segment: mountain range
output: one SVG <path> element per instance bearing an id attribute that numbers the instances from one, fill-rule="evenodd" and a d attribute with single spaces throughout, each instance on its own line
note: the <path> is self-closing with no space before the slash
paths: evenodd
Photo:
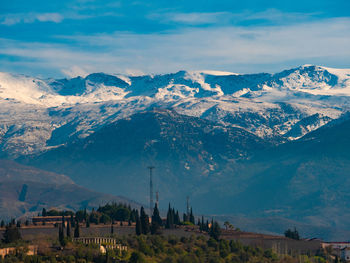
<path id="1" fill-rule="evenodd" d="M 348 150 L 350 126 L 348 111 L 350 104 L 350 70 L 307 65 L 277 73 L 243 74 L 210 71 L 192 72 L 181 71 L 173 74 L 136 76 L 114 75 L 96 73 L 71 79 L 42 79 L 6 73 L 0 73 L 0 147 L 2 157 L 15 160 L 24 164 L 67 176 L 83 187 L 110 194 L 127 196 L 141 203 L 148 203 L 148 187 L 147 166 L 155 165 L 155 184 L 163 208 L 171 201 L 183 209 L 187 195 L 198 213 L 224 216 L 242 222 L 254 222 L 254 218 L 259 218 L 259 224 L 246 226 L 251 230 L 263 230 L 276 233 L 289 224 L 301 226 L 305 236 L 318 236 L 329 239 L 347 237 L 350 226 L 348 218 L 350 197 L 347 193 L 350 155 Z M 284 223 L 270 224 L 277 221 Z"/>

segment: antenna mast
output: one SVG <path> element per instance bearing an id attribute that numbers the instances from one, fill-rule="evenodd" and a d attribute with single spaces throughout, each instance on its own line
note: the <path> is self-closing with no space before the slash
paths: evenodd
<path id="1" fill-rule="evenodd" d="M 149 166 L 148 168 L 150 171 L 150 216 L 152 216 L 153 202 L 153 176 L 152 172 L 155 167 L 153 166 Z"/>
<path id="2" fill-rule="evenodd" d="M 159 193 L 157 190 L 156 195 L 156 204 L 159 209 Z"/>

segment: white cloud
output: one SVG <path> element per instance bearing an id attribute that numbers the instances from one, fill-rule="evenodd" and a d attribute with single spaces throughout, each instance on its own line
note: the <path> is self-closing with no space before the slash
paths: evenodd
<path id="1" fill-rule="evenodd" d="M 150 19 L 159 21 L 162 23 L 175 23 L 180 24 L 197 26 L 206 24 L 211 25 L 221 25 L 238 24 L 251 21 L 261 20 L 261 22 L 266 21 L 272 22 L 276 25 L 296 23 L 299 23 L 314 19 L 316 19 L 319 13 L 300 13 L 294 12 L 286 13 L 276 9 L 268 9 L 261 12 L 254 12 L 246 10 L 238 13 L 228 12 L 191 12 L 187 13 L 177 12 L 163 12 L 153 13 L 147 16 Z"/>
<path id="2" fill-rule="evenodd" d="M 71 78 L 79 76 L 84 77 L 86 77 L 89 73 L 90 72 L 84 69 L 80 66 L 75 65 L 69 68 L 61 69 L 61 72 L 65 75 Z"/>
<path id="3" fill-rule="evenodd" d="M 59 23 L 64 19 L 62 15 L 58 13 L 18 13 L 14 14 L 10 14 L 4 15 L 0 17 L 0 24 L 7 25 L 9 26 L 21 23 L 33 23 L 37 21 L 42 22 L 50 22 Z"/>
<path id="4" fill-rule="evenodd" d="M 65 37 L 69 39 L 68 44 L 21 43 L 0 38 L 0 54 L 19 57 L 24 61 L 29 60 L 35 60 L 53 69 L 70 69 L 77 65 L 88 72 L 126 73 L 126 69 L 148 73 L 173 72 L 182 69 L 195 70 L 208 69 L 238 72 L 246 72 L 277 71 L 292 66 L 303 64 L 321 64 L 336 67 L 341 64 L 349 67 L 350 55 L 350 18 L 340 18 L 309 22 L 292 25 L 255 27 L 237 27 L 233 26 L 204 28 L 195 28 L 152 34 L 138 34 L 123 32 L 116 32 L 110 35 L 106 34 L 87 36 Z M 86 47 L 82 50 L 75 47 Z M 64 42 L 64 36 L 59 42 Z M 70 71 L 64 71 L 66 75 Z"/>
<path id="5" fill-rule="evenodd" d="M 158 13 L 149 15 L 148 18 L 155 20 L 160 20 L 160 22 L 172 22 L 192 25 L 213 24 L 217 24 L 218 22 L 222 23 L 223 21 L 227 21 L 232 15 L 231 13 L 225 12 L 221 12 L 201 13 L 194 12 L 190 13 Z"/>

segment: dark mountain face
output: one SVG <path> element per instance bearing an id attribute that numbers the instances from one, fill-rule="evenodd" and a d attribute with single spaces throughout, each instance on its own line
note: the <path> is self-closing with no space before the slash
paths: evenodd
<path id="1" fill-rule="evenodd" d="M 147 166 L 152 165 L 156 166 L 154 177 L 155 191 L 159 191 L 161 204 L 165 207 L 170 201 L 182 209 L 187 195 L 191 196 L 191 202 L 198 213 L 225 214 L 243 215 L 254 218 L 274 218 L 286 218 L 285 222 L 302 222 L 305 235 L 314 235 L 320 229 L 327 229 L 319 235 L 324 238 L 339 237 L 339 228 L 345 229 L 350 227 L 349 191 L 350 187 L 350 156 L 349 152 L 350 140 L 350 121 L 345 117 L 343 121 L 333 122 L 295 141 L 276 146 L 270 145 L 243 129 L 225 127 L 202 119 L 180 115 L 170 110 L 155 110 L 134 115 L 107 126 L 90 136 L 24 161 L 45 169 L 69 175 L 73 180 L 84 186 L 110 193 L 116 193 L 131 197 L 144 203 L 148 202 L 149 180 Z M 273 224 L 266 224 L 266 231 L 279 231 L 282 226 L 276 229 Z M 308 125 L 316 120 L 308 119 L 299 125 Z"/>
<path id="2" fill-rule="evenodd" d="M 160 190 L 161 200 L 173 200 L 183 204 L 187 195 L 200 191 L 207 191 L 211 186 L 211 181 L 215 180 L 226 171 L 228 165 L 248 158 L 258 149 L 263 149 L 270 146 L 258 137 L 240 128 L 226 127 L 198 118 L 180 115 L 170 110 L 155 110 L 134 115 L 127 119 L 121 120 L 105 127 L 83 140 L 76 141 L 65 146 L 53 150 L 27 161 L 32 164 L 45 169 L 66 174 L 79 184 L 93 189 L 110 193 L 116 193 L 131 197 L 146 203 L 148 199 L 148 175 L 147 166 L 152 165 L 156 166 L 155 175 L 155 190 Z"/>

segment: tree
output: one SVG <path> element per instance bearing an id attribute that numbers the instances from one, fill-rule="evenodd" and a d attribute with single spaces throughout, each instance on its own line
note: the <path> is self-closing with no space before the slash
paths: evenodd
<path id="1" fill-rule="evenodd" d="M 166 223 L 165 228 L 170 229 L 174 228 L 174 221 L 175 217 L 174 215 L 173 208 L 172 210 L 169 202 L 169 205 L 167 215 Z"/>
<path id="2" fill-rule="evenodd" d="M 61 225 L 59 228 L 59 241 L 61 245 L 61 246 L 65 246 L 64 233 L 63 227 Z"/>
<path id="3" fill-rule="evenodd" d="M 193 214 L 192 207 L 191 208 L 189 217 L 189 221 L 193 224 L 195 224 L 195 219 Z"/>
<path id="4" fill-rule="evenodd" d="M 16 227 L 19 228 L 21 227 L 21 221 L 18 220 L 16 224 Z"/>
<path id="5" fill-rule="evenodd" d="M 135 217 L 136 223 L 136 228 L 135 226 L 136 234 L 136 235 L 140 235 L 142 234 L 142 230 L 140 218 L 137 210 L 136 213 Z"/>
<path id="6" fill-rule="evenodd" d="M 200 227 L 200 231 L 205 231 L 205 227 L 204 218 L 202 214 L 202 218 Z"/>
<path id="7" fill-rule="evenodd" d="M 144 234 L 148 234 L 150 232 L 149 219 L 148 215 L 145 212 L 143 207 L 141 207 L 140 218 L 142 233 Z"/>
<path id="8" fill-rule="evenodd" d="M 6 229 L 3 235 L 3 242 L 6 243 L 13 243 L 19 240 L 21 240 L 21 235 L 17 227 L 13 225 L 6 226 Z"/>
<path id="9" fill-rule="evenodd" d="M 227 231 L 229 229 L 234 229 L 234 226 L 230 223 L 227 221 L 226 222 L 225 220 L 224 225 Z"/>
<path id="10" fill-rule="evenodd" d="M 5 224 L 4 220 L 1 220 L 0 226 L 2 229 L 5 225 Z"/>
<path id="11" fill-rule="evenodd" d="M 110 233 L 113 234 L 114 234 L 114 229 L 113 224 L 111 224 Z"/>
<path id="12" fill-rule="evenodd" d="M 159 228 L 162 226 L 162 220 L 160 216 L 157 204 L 156 203 L 153 212 L 151 226 L 151 234 L 155 234 L 158 233 Z"/>
<path id="13" fill-rule="evenodd" d="M 179 213 L 177 210 L 174 218 L 174 224 L 176 225 L 180 225 L 180 220 L 181 222 L 180 218 Z"/>
<path id="14" fill-rule="evenodd" d="M 146 262 L 146 261 L 142 253 L 135 251 L 137 252 L 133 252 L 131 255 L 129 262 L 132 263 L 141 263 Z"/>
<path id="15" fill-rule="evenodd" d="M 300 238 L 298 231 L 296 229 L 295 227 L 293 232 L 291 229 L 286 230 L 284 234 L 286 235 L 284 236 L 292 239 L 299 240 Z"/>
<path id="16" fill-rule="evenodd" d="M 42 216 L 45 217 L 47 216 L 47 212 L 45 208 L 43 208 L 42 211 Z"/>
<path id="17" fill-rule="evenodd" d="M 75 221 L 72 213 L 70 219 L 71 227 L 74 228 L 75 226 Z"/>
<path id="18" fill-rule="evenodd" d="M 62 217 L 62 228 L 65 228 L 65 218 L 63 214 Z"/>
<path id="19" fill-rule="evenodd" d="M 79 238 L 80 236 L 79 222 L 76 222 L 74 232 L 74 236 L 75 238 Z"/>
<path id="20" fill-rule="evenodd" d="M 86 220 L 86 211 L 80 210 L 76 212 L 75 217 L 76 220 L 81 223 Z"/>
<path id="21" fill-rule="evenodd" d="M 67 230 L 66 228 L 67 233 L 66 234 L 69 239 L 71 236 L 71 230 L 70 223 L 71 222 L 67 221 Z"/>
<path id="22" fill-rule="evenodd" d="M 212 219 L 212 221 L 209 233 L 210 237 L 214 238 L 215 240 L 219 240 L 220 235 L 221 233 L 221 229 L 218 223 L 218 222 L 215 221 L 215 223 Z"/>

